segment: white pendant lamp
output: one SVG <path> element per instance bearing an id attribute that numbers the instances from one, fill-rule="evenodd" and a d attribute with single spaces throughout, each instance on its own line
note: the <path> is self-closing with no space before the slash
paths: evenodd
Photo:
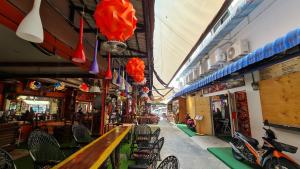
<path id="1" fill-rule="evenodd" d="M 44 39 L 43 27 L 42 24 L 40 16 L 40 11 L 39 13 L 40 8 L 41 0 L 34 0 L 33 8 L 32 9 L 24 18 L 19 25 L 16 32 L 16 35 L 25 40 L 36 43 L 42 43 Z"/>
<path id="2" fill-rule="evenodd" d="M 91 86 L 90 91 L 92 93 L 101 93 L 100 87 L 95 85 L 93 86 Z"/>
<path id="3" fill-rule="evenodd" d="M 124 71 L 121 73 L 123 73 L 122 76 L 122 81 L 121 90 L 125 91 L 126 87 L 125 84 Z"/>

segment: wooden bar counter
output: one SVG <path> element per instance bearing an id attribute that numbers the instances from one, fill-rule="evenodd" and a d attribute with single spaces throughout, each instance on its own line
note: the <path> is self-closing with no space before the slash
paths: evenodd
<path id="1" fill-rule="evenodd" d="M 112 154 L 114 150 L 120 148 L 118 147 L 120 143 L 129 132 L 130 131 L 132 127 L 130 126 L 118 126 L 103 135 L 78 151 L 60 163 L 53 167 L 53 169 L 90 169 L 96 169 L 100 167 L 108 157 Z"/>

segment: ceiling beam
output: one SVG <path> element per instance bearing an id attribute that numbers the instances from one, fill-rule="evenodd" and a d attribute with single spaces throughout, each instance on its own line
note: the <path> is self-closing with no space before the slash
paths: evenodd
<path id="1" fill-rule="evenodd" d="M 97 33 L 97 30 L 99 29 L 95 28 L 84 28 L 83 31 L 85 33 Z M 138 26 L 135 31 L 135 33 L 143 33 L 146 31 L 142 28 L 138 28 Z M 75 31 L 78 32 L 80 31 L 80 28 L 76 27 L 74 27 Z"/>
<path id="2" fill-rule="evenodd" d="M 123 59 L 127 58 L 126 59 L 135 57 L 142 58 L 147 58 L 147 56 L 145 55 L 111 55 L 111 58 L 121 58 L 119 59 L 125 58 Z M 103 58 L 107 58 L 109 56 L 107 55 L 101 55 Z"/>
<path id="3" fill-rule="evenodd" d="M 17 78 L 50 78 L 98 78 L 95 75 L 91 74 L 73 73 L 72 72 L 68 73 L 64 73 L 56 74 L 52 72 L 53 73 L 48 72 L 50 73 L 33 74 L 21 73 L 16 74 L 4 73 L 0 73 L 0 79 Z"/>
<path id="4" fill-rule="evenodd" d="M 137 49 L 127 47 L 126 50 L 127 50 L 138 53 L 146 55 L 147 53 L 139 50 Z"/>
<path id="5" fill-rule="evenodd" d="M 75 64 L 66 62 L 61 63 L 57 62 L 0 62 L 0 67 L 78 67 Z"/>
<path id="6" fill-rule="evenodd" d="M 82 11 L 84 7 L 84 11 L 86 14 L 93 15 L 94 15 L 94 10 L 88 8 L 84 5 L 85 6 L 80 6 L 73 4 L 71 4 L 71 8 L 72 8 L 78 11 Z M 143 29 L 144 28 L 144 24 L 142 23 L 137 23 L 137 28 Z"/>

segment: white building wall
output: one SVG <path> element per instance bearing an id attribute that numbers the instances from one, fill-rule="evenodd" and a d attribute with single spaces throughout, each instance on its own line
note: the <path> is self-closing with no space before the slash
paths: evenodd
<path id="1" fill-rule="evenodd" d="M 296 28 L 300 27 L 300 9 L 299 11 L 300 1 L 298 0 L 265 0 L 256 10 L 252 12 L 250 16 L 243 21 L 237 28 L 228 35 L 231 40 L 240 39 L 245 39 L 249 40 L 251 51 L 261 47 L 267 43 L 274 41 L 275 39 L 284 35 L 290 31 Z M 261 142 L 262 141 L 261 137 L 264 135 L 263 126 L 263 122 L 261 104 L 259 90 L 255 91 L 253 90 L 251 85 L 252 81 L 252 75 L 248 73 L 245 77 L 246 84 L 245 88 L 246 88 L 248 102 L 248 106 L 250 117 L 250 121 L 252 136 L 257 139 Z M 300 148 L 300 132 L 298 132 L 282 129 L 277 128 L 273 128 L 277 136 L 279 141 L 296 146 Z M 296 154 L 292 154 L 293 158 L 300 162 L 300 150 Z M 259 73 L 258 71 L 254 73 L 255 77 L 255 80 L 259 81 Z"/>

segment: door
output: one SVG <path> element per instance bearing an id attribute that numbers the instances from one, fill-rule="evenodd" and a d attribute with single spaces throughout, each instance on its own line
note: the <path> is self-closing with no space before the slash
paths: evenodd
<path id="1" fill-rule="evenodd" d="M 201 134 L 212 135 L 213 133 L 213 126 L 211 113 L 210 102 L 210 98 L 208 97 L 203 97 L 199 94 L 196 94 L 195 99 L 195 116 L 201 117 L 200 120 L 196 120 L 196 129 L 197 133 Z"/>

